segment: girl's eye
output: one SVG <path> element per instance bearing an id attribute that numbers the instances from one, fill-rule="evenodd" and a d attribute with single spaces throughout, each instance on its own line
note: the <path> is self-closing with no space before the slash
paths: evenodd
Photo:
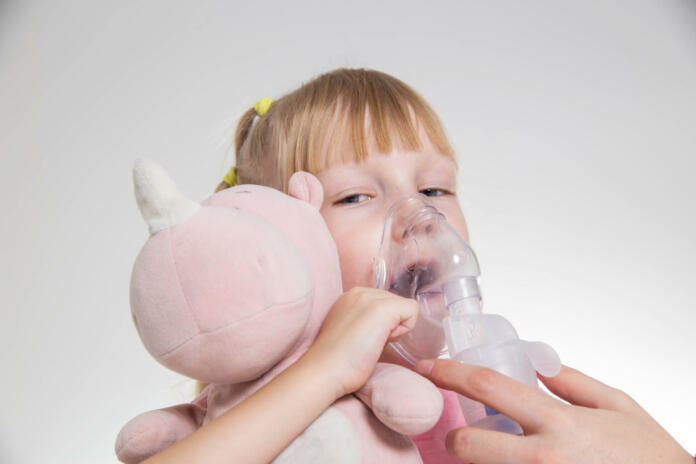
<path id="1" fill-rule="evenodd" d="M 362 198 L 369 198 L 369 196 L 365 194 L 354 194 L 356 195 L 351 195 L 342 199 L 337 202 L 337 204 L 351 204 L 360 203 L 359 199 Z"/>
<path id="2" fill-rule="evenodd" d="M 421 190 L 420 192 L 429 197 L 440 196 L 446 194 L 447 192 L 441 189 L 429 188 L 427 189 Z"/>

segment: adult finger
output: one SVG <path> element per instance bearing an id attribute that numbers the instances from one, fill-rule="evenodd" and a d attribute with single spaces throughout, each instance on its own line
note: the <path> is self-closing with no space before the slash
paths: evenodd
<path id="1" fill-rule="evenodd" d="M 529 437 L 524 437 L 501 432 L 485 430 L 472 427 L 465 427 L 448 432 L 446 440 L 446 449 L 451 456 L 464 462 L 470 462 L 492 464 L 523 463 L 530 462 L 535 453 L 530 445 L 531 441 Z"/>
<path id="2" fill-rule="evenodd" d="M 562 365 L 560 373 L 553 377 L 546 377 L 538 375 L 540 379 L 551 392 L 574 405 L 632 413 L 639 412 L 646 415 L 648 414 L 628 395 L 622 391 L 607 385 L 595 379 L 590 377 L 575 369 Z"/>
<path id="3" fill-rule="evenodd" d="M 439 387 L 460 393 L 467 397 L 485 404 L 515 420 L 522 426 L 526 433 L 541 429 L 544 423 L 553 422 L 561 411 L 568 406 L 536 389 L 530 387 L 507 376 L 490 369 L 449 360 L 437 360 L 420 361 L 414 369 L 428 378 Z M 428 370 L 430 361 L 433 367 Z"/>

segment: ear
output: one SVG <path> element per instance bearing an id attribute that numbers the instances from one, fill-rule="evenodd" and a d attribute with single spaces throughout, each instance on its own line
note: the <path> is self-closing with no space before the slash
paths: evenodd
<path id="1" fill-rule="evenodd" d="M 313 175 L 307 172 L 301 171 L 297 171 L 291 177 L 288 186 L 288 194 L 295 198 L 309 203 L 316 208 L 320 209 L 323 202 L 323 189 L 319 180 Z"/>

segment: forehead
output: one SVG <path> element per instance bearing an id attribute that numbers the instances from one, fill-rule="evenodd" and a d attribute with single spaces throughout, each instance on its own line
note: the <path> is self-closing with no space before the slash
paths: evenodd
<path id="1" fill-rule="evenodd" d="M 456 164 L 451 157 L 438 153 L 434 150 L 428 150 L 426 145 L 423 150 L 413 151 L 402 151 L 396 148 L 389 154 L 382 153 L 370 155 L 366 159 L 343 162 L 337 162 L 316 173 L 326 190 L 333 191 L 375 180 L 379 182 L 392 182 L 388 178 L 399 182 L 409 179 L 433 180 L 448 185 L 456 181 Z"/>

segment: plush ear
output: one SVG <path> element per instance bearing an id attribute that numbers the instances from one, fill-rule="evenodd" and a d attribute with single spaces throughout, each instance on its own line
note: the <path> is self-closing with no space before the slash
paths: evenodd
<path id="1" fill-rule="evenodd" d="M 298 171 L 291 176 L 288 186 L 288 194 L 295 198 L 309 203 L 318 209 L 320 209 L 323 201 L 323 189 L 319 180 L 313 175 L 307 172 L 302 171 Z"/>

